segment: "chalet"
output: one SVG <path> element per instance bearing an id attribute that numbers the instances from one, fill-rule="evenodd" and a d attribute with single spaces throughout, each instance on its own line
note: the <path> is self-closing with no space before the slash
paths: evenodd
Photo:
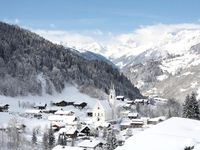
<path id="1" fill-rule="evenodd" d="M 142 128 L 144 124 L 144 121 L 141 119 L 133 119 L 131 120 L 127 118 L 124 118 L 120 124 L 120 129 L 123 130 L 129 128 Z"/>
<path id="2" fill-rule="evenodd" d="M 77 137 L 78 132 L 77 127 L 67 126 L 65 128 L 61 128 L 58 133 L 61 134 L 65 134 L 66 136 L 66 137 L 74 139 Z"/>
<path id="3" fill-rule="evenodd" d="M 70 125 L 75 126 L 78 124 L 78 118 L 76 116 L 72 115 L 72 116 L 58 115 L 50 115 L 48 118 L 48 120 L 52 122 L 53 125 L 55 122 L 62 122 L 66 124 L 66 125 Z"/>
<path id="4" fill-rule="evenodd" d="M 127 104 L 129 103 L 125 104 L 122 106 L 122 107 L 127 110 L 131 108 L 131 104 Z"/>
<path id="5" fill-rule="evenodd" d="M 121 117 L 127 117 L 130 112 L 129 110 L 123 110 L 125 111 L 121 111 L 120 114 Z"/>
<path id="6" fill-rule="evenodd" d="M 123 96 L 116 96 L 116 100 L 124 101 L 125 97 Z"/>
<path id="7" fill-rule="evenodd" d="M 167 119 L 165 118 L 167 117 L 162 116 L 161 117 L 151 118 L 147 120 L 147 124 L 150 124 L 155 125 Z"/>
<path id="8" fill-rule="evenodd" d="M 85 126 L 84 126 L 80 129 L 80 133 L 82 133 L 87 136 L 89 136 L 90 135 L 91 127 L 87 125 Z"/>
<path id="9" fill-rule="evenodd" d="M 72 105 L 76 108 L 82 109 L 86 107 L 87 105 L 87 103 L 85 102 L 77 102 Z"/>
<path id="10" fill-rule="evenodd" d="M 65 123 L 61 122 L 54 122 L 52 123 L 52 127 L 54 131 L 55 132 L 60 130 L 60 129 L 65 127 Z"/>
<path id="11" fill-rule="evenodd" d="M 137 119 L 139 117 L 138 113 L 133 113 L 129 112 L 128 114 L 128 118 L 131 119 Z"/>
<path id="12" fill-rule="evenodd" d="M 74 104 L 74 102 L 67 102 L 63 100 L 64 101 L 56 102 L 58 103 L 53 103 L 53 105 L 61 107 L 69 106 Z"/>
<path id="13" fill-rule="evenodd" d="M 62 110 L 59 110 L 54 113 L 55 115 L 59 115 L 63 116 L 64 115 L 69 116 L 74 115 L 74 112 L 73 111 L 69 111 L 61 109 Z"/>
<path id="14" fill-rule="evenodd" d="M 28 116 L 33 117 L 39 119 L 43 118 L 42 117 L 42 116 L 41 112 L 42 114 L 41 110 L 33 109 L 29 109 L 31 110 L 25 110 L 25 112 Z"/>
<path id="15" fill-rule="evenodd" d="M 46 109 L 47 105 L 48 104 L 40 104 L 42 103 L 35 105 L 33 108 L 37 109 L 42 110 Z"/>
<path id="16" fill-rule="evenodd" d="M 126 103 L 132 105 L 134 104 L 134 101 L 132 100 L 127 100 Z"/>
<path id="17" fill-rule="evenodd" d="M 7 112 L 9 108 L 9 104 L 7 104 L 3 106 L 0 106 L 0 112 Z"/>
<path id="18" fill-rule="evenodd" d="M 84 140 L 78 144 L 79 147 L 84 148 L 88 150 L 96 150 L 101 147 L 102 147 L 102 143 L 98 140 L 92 139 L 94 140 Z"/>
<path id="19" fill-rule="evenodd" d="M 144 124 L 144 121 L 141 119 L 132 119 L 131 122 L 131 128 L 142 128 Z"/>
<path id="20" fill-rule="evenodd" d="M 120 124 L 120 129 L 123 130 L 128 129 L 126 128 L 131 128 L 131 120 L 126 118 L 124 118 Z"/>

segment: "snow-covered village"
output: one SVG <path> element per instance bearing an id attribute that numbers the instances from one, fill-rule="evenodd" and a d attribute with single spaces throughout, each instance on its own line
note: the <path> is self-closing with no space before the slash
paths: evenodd
<path id="1" fill-rule="evenodd" d="M 200 150 L 200 43 L 200 20 L 199 11 L 200 1 L 196 0 L 186 1 L 162 0 L 141 0 L 137 1 L 131 0 L 62 0 L 58 1 L 54 0 L 13 0 L 0 1 L 0 150 L 149 150 Z"/>

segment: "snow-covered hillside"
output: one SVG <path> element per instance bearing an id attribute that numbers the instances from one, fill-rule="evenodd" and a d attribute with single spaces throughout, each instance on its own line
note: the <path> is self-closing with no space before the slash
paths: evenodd
<path id="1" fill-rule="evenodd" d="M 118 149 L 116 150 L 148 150 L 146 149 L 155 150 L 182 150 L 186 147 L 190 146 L 194 146 L 194 150 L 199 150 L 200 144 L 199 146 L 200 140 L 200 136 L 199 138 L 200 130 L 200 121 L 193 120 L 189 119 L 179 118 L 172 118 L 165 121 L 144 131 L 132 136 L 126 141 L 124 146 L 116 148 Z"/>
<path id="2" fill-rule="evenodd" d="M 37 31 L 36 32 L 48 39 L 54 41 L 56 36 L 56 41 L 59 41 L 66 46 L 77 47 L 81 52 L 84 49 L 100 54 L 110 59 L 114 64 L 118 66 L 121 70 L 132 82 L 135 85 L 141 90 L 143 94 L 158 94 L 168 98 L 174 97 L 183 101 L 186 95 L 193 91 L 200 91 L 198 88 L 200 79 L 199 78 L 198 67 L 200 63 L 200 46 L 197 44 L 200 43 L 200 24 L 176 24 L 172 25 L 158 24 L 157 25 L 145 26 L 139 28 L 131 33 L 116 35 L 109 35 L 104 41 L 87 36 L 84 36 L 80 34 L 72 34 L 69 39 L 67 32 L 61 32 L 66 36 L 57 36 L 58 33 L 52 33 Z M 197 83 L 195 86 L 191 85 L 193 83 Z"/>
<path id="3" fill-rule="evenodd" d="M 43 122 L 43 128 L 50 122 L 42 120 L 34 119 L 30 119 L 22 117 L 20 117 L 21 112 L 23 114 L 27 108 L 20 106 L 20 104 L 34 104 L 38 105 L 38 104 L 42 105 L 46 103 L 47 105 L 47 109 L 56 109 L 51 106 L 50 105 L 51 102 L 59 102 L 63 100 L 67 101 L 80 102 L 85 102 L 89 105 L 86 107 L 91 108 L 93 108 L 97 100 L 97 99 L 89 97 L 88 95 L 79 92 L 79 91 L 75 86 L 68 84 L 62 93 L 56 93 L 52 95 L 45 94 L 42 96 L 32 96 L 20 97 L 22 96 L 16 97 L 0 96 L 0 105 L 2 105 L 9 104 L 10 106 L 9 113 L 0 113 L 3 115 L 0 115 L 1 125 L 3 124 L 7 124 L 10 120 L 10 119 L 15 118 L 18 120 L 20 120 L 25 123 L 28 127 L 32 128 L 37 127 L 37 126 L 42 124 L 41 121 Z M 73 111 L 79 116 L 84 115 L 85 117 L 85 111 L 81 111 L 78 109 L 74 109 L 72 106 Z M 66 107 L 68 108 L 62 108 L 67 110 L 70 108 Z"/>

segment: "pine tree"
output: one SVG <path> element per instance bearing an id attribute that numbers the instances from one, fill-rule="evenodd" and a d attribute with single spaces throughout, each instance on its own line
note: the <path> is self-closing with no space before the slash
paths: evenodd
<path id="1" fill-rule="evenodd" d="M 186 118 L 196 119 L 198 120 L 200 119 L 200 115 L 198 101 L 196 99 L 196 94 L 194 92 L 190 95 L 192 96 L 188 95 L 186 97 L 185 102 L 183 106 L 183 117 Z"/>
<path id="2" fill-rule="evenodd" d="M 32 136 L 32 144 L 35 144 L 33 145 L 37 144 L 37 138 L 35 129 L 33 129 Z"/>
<path id="3" fill-rule="evenodd" d="M 61 145 L 67 145 L 67 139 L 66 134 L 62 133 L 64 134 L 60 134 L 58 138 L 58 144 Z"/>
<path id="4" fill-rule="evenodd" d="M 107 134 L 107 140 L 106 138 L 107 144 L 107 148 L 105 149 L 110 150 L 114 150 L 117 146 L 117 141 L 116 136 L 113 130 L 110 130 L 112 131 Z"/>
<path id="5" fill-rule="evenodd" d="M 52 127 L 52 125 L 51 125 L 49 130 L 48 139 L 48 144 L 50 149 L 52 149 L 54 146 L 55 142 L 55 138 L 54 133 Z"/>
<path id="6" fill-rule="evenodd" d="M 48 133 L 46 132 L 44 132 L 42 141 L 44 150 L 48 149 Z"/>

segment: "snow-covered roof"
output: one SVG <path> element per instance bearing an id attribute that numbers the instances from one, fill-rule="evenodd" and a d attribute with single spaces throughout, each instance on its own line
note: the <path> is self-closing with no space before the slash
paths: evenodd
<path id="1" fill-rule="evenodd" d="M 172 118 L 167 120 L 141 132 L 132 136 L 125 142 L 124 146 L 119 147 L 118 146 L 116 150 L 134 150 L 132 149 L 141 150 L 145 150 L 149 149 L 158 150 L 182 150 L 187 146 L 193 146 L 194 144 L 194 148 L 199 142 L 200 144 L 200 121 L 190 119 L 180 118 Z M 145 140 L 145 145 L 144 143 Z"/>
<path id="2" fill-rule="evenodd" d="M 76 116 L 68 116 L 54 115 L 50 115 L 48 118 L 49 121 L 60 121 L 64 122 L 68 124 L 70 124 L 74 122 L 76 118 Z"/>
<path id="3" fill-rule="evenodd" d="M 57 111 L 53 114 L 58 115 L 70 115 L 74 113 L 71 111 L 63 110 L 59 110 Z"/>
<path id="4" fill-rule="evenodd" d="M 129 112 L 128 117 L 138 117 L 138 113 L 130 113 Z"/>
<path id="5" fill-rule="evenodd" d="M 105 111 L 112 111 L 112 109 L 108 101 L 109 100 L 99 100 L 98 103 L 102 106 Z"/>
<path id="6" fill-rule="evenodd" d="M 166 120 L 166 117 L 164 116 L 159 116 L 161 117 L 151 118 L 147 121 L 150 121 L 157 122 Z"/>
<path id="7" fill-rule="evenodd" d="M 98 146 L 101 142 L 98 140 L 92 139 L 94 140 L 85 140 L 79 143 L 78 145 L 79 147 L 90 148 L 94 148 Z"/>
<path id="8" fill-rule="evenodd" d="M 73 126 L 66 126 L 65 128 L 61 128 L 59 131 L 59 134 L 65 133 L 68 134 L 73 134 L 77 131 L 77 127 Z"/>
<path id="9" fill-rule="evenodd" d="M 41 113 L 41 110 L 33 109 L 32 109 L 25 110 L 25 113 L 30 114 L 37 114 Z"/>
<path id="10" fill-rule="evenodd" d="M 115 97 L 118 99 L 123 99 L 125 97 L 120 95 Z"/>
<path id="11" fill-rule="evenodd" d="M 145 122 L 141 119 L 132 119 L 131 122 L 133 124 L 143 124 Z"/>
<path id="12" fill-rule="evenodd" d="M 98 127 L 109 127 L 110 123 L 103 121 L 97 121 L 99 122 L 95 122 L 95 126 Z"/>
<path id="13" fill-rule="evenodd" d="M 120 125 L 122 126 L 126 125 L 126 126 L 131 124 L 131 120 L 126 118 L 125 118 L 121 121 Z"/>
<path id="14" fill-rule="evenodd" d="M 52 150 L 84 150 L 84 149 L 80 147 L 76 147 L 66 146 L 59 145 L 55 146 Z"/>

